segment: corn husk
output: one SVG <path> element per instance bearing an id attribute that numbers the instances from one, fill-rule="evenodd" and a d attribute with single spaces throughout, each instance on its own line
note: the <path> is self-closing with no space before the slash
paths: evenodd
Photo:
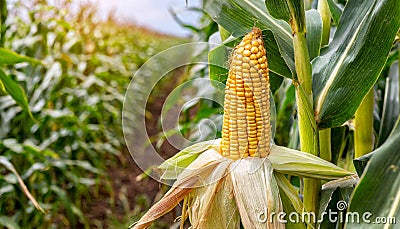
<path id="1" fill-rule="evenodd" d="M 137 222 L 131 226 L 135 229 L 148 228 L 153 221 L 170 211 L 180 202 L 196 187 L 206 186 L 203 178 L 207 178 L 213 171 L 221 162 L 222 156 L 213 150 L 207 150 L 202 154 L 181 173 L 177 178 L 177 180 L 168 192 L 164 196 L 161 200 L 151 207 L 147 213 Z"/>
<path id="2" fill-rule="evenodd" d="M 280 189 L 288 199 L 294 209 L 300 213 L 302 208 L 302 204 L 299 199 L 295 190 L 281 173 L 314 178 L 330 180 L 348 176 L 353 174 L 331 163 L 310 154 L 286 148 L 273 145 L 269 156 L 265 158 L 250 157 L 234 161 L 220 155 L 219 150 L 220 139 L 209 142 L 200 143 L 186 149 L 172 158 L 163 163 L 161 167 L 164 171 L 163 178 L 176 180 L 172 187 L 161 200 L 157 203 L 135 224 L 133 228 L 148 228 L 152 222 L 174 208 L 181 201 L 186 198 L 184 209 L 188 213 L 192 228 L 239 228 L 240 221 L 245 228 L 285 228 L 285 224 L 279 223 L 277 219 L 268 219 L 273 211 L 277 214 L 283 211 L 280 193 Z M 258 217 L 261 212 L 267 221 L 262 221 Z M 183 215 L 183 221 L 187 215 Z"/>
<path id="3" fill-rule="evenodd" d="M 217 178 L 221 178 L 207 186 L 195 189 L 188 197 L 188 209 L 190 221 L 193 229 L 198 228 L 213 228 L 217 229 L 234 228 L 239 228 L 240 224 L 240 218 L 233 194 L 233 185 L 230 176 L 227 172 L 232 161 L 226 160 L 218 166 L 212 176 L 209 177 L 211 182 Z"/>
<path id="4" fill-rule="evenodd" d="M 232 170 L 231 175 L 234 188 L 234 193 L 236 201 L 240 214 L 242 223 L 245 228 L 285 228 L 285 225 L 278 222 L 277 219 L 270 218 L 272 212 L 278 213 L 283 211 L 282 203 L 281 203 L 279 195 L 279 190 L 274 177 L 272 167 L 268 160 L 261 158 L 246 158 L 244 159 L 235 161 L 231 166 Z M 267 220 L 264 222 L 265 216 Z"/>
<path id="5" fill-rule="evenodd" d="M 161 180 L 176 180 L 179 175 L 195 160 L 203 153 L 208 150 L 212 150 L 217 151 L 219 150 L 220 144 L 221 139 L 212 140 L 198 143 L 197 143 L 184 149 L 163 163 L 158 168 L 163 171 L 161 178 Z"/>
<path id="6" fill-rule="evenodd" d="M 285 225 L 278 223 L 276 219 L 271 220 L 267 218 L 273 212 L 278 213 L 283 211 L 282 204 L 280 200 L 278 187 L 273 175 L 272 166 L 268 160 L 260 158 L 249 158 L 233 161 L 224 157 L 209 176 L 203 182 L 204 184 L 209 183 L 209 186 L 200 187 L 193 190 L 189 195 L 187 205 L 190 221 L 193 228 L 239 228 L 240 224 L 239 215 L 244 228 L 285 228 Z M 264 221 L 257 217 L 261 214 L 269 220 Z"/>
<path id="7" fill-rule="evenodd" d="M 308 153 L 303 152 L 279 146 L 273 145 L 272 144 L 271 153 L 268 157 L 269 161 L 270 160 L 275 171 L 286 174 L 318 179 L 331 180 L 349 176 L 354 174 L 339 167 L 323 159 Z"/>
<path id="8" fill-rule="evenodd" d="M 229 173 L 225 178 L 217 191 L 217 194 L 210 208 L 209 213 L 207 217 L 209 218 L 207 226 L 205 223 L 203 228 L 217 228 L 216 225 L 221 229 L 230 228 L 240 228 L 240 217 L 234 197 L 233 185 L 232 184 L 231 176 Z"/>

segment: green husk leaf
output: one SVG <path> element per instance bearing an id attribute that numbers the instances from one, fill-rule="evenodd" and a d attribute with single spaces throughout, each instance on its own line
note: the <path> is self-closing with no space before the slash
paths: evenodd
<path id="1" fill-rule="evenodd" d="M 298 191 L 297 191 L 285 176 L 285 175 L 278 173 L 274 173 L 275 177 L 280 190 L 289 198 L 293 207 L 296 211 L 296 212 L 301 213 L 303 210 L 303 205 L 298 195 L 299 195 Z"/>
<path id="2" fill-rule="evenodd" d="M 311 178 L 331 180 L 352 175 L 354 174 L 339 167 L 316 156 L 303 152 L 291 149 L 284 147 L 273 145 L 271 149 L 271 154 L 267 157 L 271 162 L 273 167 L 276 171 L 281 173 Z"/>
<path id="3" fill-rule="evenodd" d="M 199 155 L 208 150 L 211 149 L 218 151 L 220 146 L 220 139 L 215 139 L 217 140 L 212 140 L 198 143 L 188 147 L 183 150 L 161 164 L 158 168 L 162 170 L 163 172 L 161 179 L 166 180 L 173 180 L 177 179 L 178 175 L 182 173 L 182 171 L 190 165 L 194 160 L 198 158 Z"/>
<path id="4" fill-rule="evenodd" d="M 302 213 L 303 209 L 303 205 L 299 197 L 299 193 L 298 192 L 284 175 L 279 173 L 274 173 L 279 189 L 280 194 L 284 210 L 286 214 L 290 214 L 292 212 L 297 212 L 300 216 Z M 306 227 L 304 223 L 300 222 L 296 223 L 289 221 L 288 221 L 286 225 L 286 229 L 305 229 Z"/>

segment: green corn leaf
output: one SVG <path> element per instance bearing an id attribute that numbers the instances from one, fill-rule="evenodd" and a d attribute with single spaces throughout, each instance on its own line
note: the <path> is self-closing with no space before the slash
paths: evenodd
<path id="1" fill-rule="evenodd" d="M 287 5 L 290 13 L 291 15 L 291 22 L 290 22 L 292 29 L 292 31 L 301 32 L 305 32 L 306 30 L 306 22 L 305 15 L 304 2 L 303 1 L 293 0 L 286 0 Z"/>
<path id="2" fill-rule="evenodd" d="M 51 185 L 50 188 L 51 191 L 54 192 L 63 203 L 64 204 L 63 206 L 68 212 L 73 214 L 79 217 L 82 222 L 85 222 L 86 220 L 84 217 L 83 213 L 80 208 L 77 207 L 70 199 L 67 194 L 67 191 L 55 185 Z"/>
<path id="3" fill-rule="evenodd" d="M 331 158 L 331 162 L 335 164 L 338 164 L 341 157 L 342 156 L 348 141 L 349 136 L 348 133 L 349 131 L 347 126 L 342 126 L 340 127 L 336 127 L 331 129 L 331 154 L 332 154 Z"/>
<path id="4" fill-rule="evenodd" d="M 14 51 L 0 47 L 0 65 L 10 65 L 26 62 L 33 64 L 41 64 L 41 62 L 40 61 L 30 57 L 24 56 L 14 52 Z"/>
<path id="5" fill-rule="evenodd" d="M 365 169 L 368 164 L 369 161 L 372 157 L 374 153 L 375 152 L 372 152 L 355 159 L 353 161 L 354 166 L 358 175 L 361 176 L 363 173 Z"/>
<path id="6" fill-rule="evenodd" d="M 1 225 L 9 229 L 20 229 L 20 227 L 16 221 L 11 217 L 5 216 L 0 216 L 0 225 Z"/>
<path id="7" fill-rule="evenodd" d="M 291 130 L 291 126 L 294 121 L 295 93 L 295 89 L 292 83 L 288 81 L 284 81 L 283 85 L 281 90 L 278 90 L 274 96 L 274 100 L 277 101 L 277 108 L 276 133 L 280 133 L 275 135 L 275 143 L 278 145 L 283 145 L 287 146 L 290 138 L 295 138 L 290 134 Z"/>
<path id="8" fill-rule="evenodd" d="M 331 14 L 332 18 L 336 25 L 339 25 L 340 18 L 342 14 L 343 10 L 342 6 L 335 2 L 335 0 L 327 0 L 328 4 Z"/>
<path id="9" fill-rule="evenodd" d="M 310 10 L 306 12 L 306 19 L 307 33 L 306 38 L 308 49 L 310 60 L 312 60 L 316 57 L 319 56 L 321 46 L 322 38 L 322 19 L 318 11 L 314 10 Z"/>
<path id="10" fill-rule="evenodd" d="M 395 61 L 390 68 L 389 74 L 386 80 L 385 92 L 383 104 L 383 108 L 380 126 L 378 142 L 378 146 L 382 145 L 389 135 L 394 126 L 399 115 L 399 70 L 398 61 Z"/>
<path id="11" fill-rule="evenodd" d="M 285 21 L 274 19 L 267 11 L 264 1 L 258 0 L 205 0 L 203 3 L 203 7 L 207 13 L 211 16 L 211 18 L 228 31 L 235 37 L 239 37 L 250 31 L 252 27 L 256 26 L 263 30 L 271 30 L 278 45 L 281 55 L 284 59 L 288 67 L 294 72 L 295 67 L 294 62 L 294 55 L 291 30 L 289 24 Z M 270 45 L 266 44 L 266 48 Z"/>
<path id="12" fill-rule="evenodd" d="M 29 115 L 32 119 L 34 119 L 30 110 L 27 98 L 25 92 L 20 85 L 13 80 L 8 76 L 5 73 L 1 68 L 0 70 L 0 79 L 2 82 L 6 90 L 10 95 Z"/>
<path id="13" fill-rule="evenodd" d="M 241 37 L 233 39 L 230 39 L 224 42 L 223 44 L 216 47 L 209 51 L 208 55 L 209 69 L 209 76 L 211 80 L 211 84 L 219 90 L 224 91 L 227 78 L 228 78 L 229 64 L 230 53 L 233 51 L 233 47 L 241 41 Z M 223 82 L 222 86 L 219 82 Z"/>
<path id="14" fill-rule="evenodd" d="M 334 37 L 327 48 L 323 49 L 320 56 L 314 59 L 312 63 L 313 67 L 313 88 L 316 118 L 319 128 L 327 128 L 339 126 L 352 117 L 364 97 L 377 79 L 385 63 L 397 31 L 400 26 L 400 8 L 397 0 L 375 0 L 371 1 L 353 0 L 348 2 L 341 17 L 340 22 Z"/>
<path id="15" fill-rule="evenodd" d="M 356 223 L 348 222 L 345 228 L 349 229 L 356 228 L 396 228 L 395 224 L 375 224 L 373 223 L 376 217 L 384 217 L 388 220 L 395 218 L 400 220 L 400 156 L 399 152 L 400 146 L 400 126 L 398 121 L 394 130 L 386 142 L 379 148 L 372 153 L 372 157 L 369 162 L 358 185 L 356 187 L 352 197 L 351 198 L 348 211 L 353 212 L 357 212 L 361 215 L 368 211 L 372 214 L 370 218 L 371 223 L 365 222 L 360 220 L 360 223 Z"/>
<path id="16" fill-rule="evenodd" d="M 287 1 L 277 0 L 266 0 L 265 3 L 266 6 L 270 15 L 275 18 L 277 19 L 281 19 L 287 22 L 289 22 L 290 18 L 291 18 L 288 6 L 286 2 Z"/>
<path id="17" fill-rule="evenodd" d="M 228 31 L 221 26 L 219 24 L 218 29 L 219 27 L 219 33 L 222 41 L 224 41 L 228 39 L 230 35 L 229 31 Z"/>
<path id="18" fill-rule="evenodd" d="M 332 229 L 339 228 L 343 228 L 343 223 L 341 223 L 339 219 L 338 222 L 331 222 L 327 213 L 332 212 L 338 212 L 338 204 L 345 203 L 342 202 L 348 203 L 352 192 L 354 188 L 358 181 L 358 177 L 356 175 L 348 177 L 328 182 L 322 186 L 320 203 L 319 212 L 319 218 L 323 217 L 322 222 L 318 222 L 319 227 L 317 228 Z"/>

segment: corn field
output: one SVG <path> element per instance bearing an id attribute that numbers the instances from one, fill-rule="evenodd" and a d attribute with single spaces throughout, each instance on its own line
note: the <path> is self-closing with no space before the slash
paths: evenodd
<path id="1" fill-rule="evenodd" d="M 2 90 L 0 99 L 1 113 L 1 138 L 0 225 L 7 228 L 90 228 L 116 224 L 116 228 L 121 227 L 134 214 L 132 208 L 136 208 L 136 212 L 149 205 L 151 201 L 145 196 L 137 195 L 137 206 L 126 206 L 125 200 L 127 191 L 121 193 L 114 189 L 109 169 L 132 163 L 124 146 L 121 122 L 121 116 L 124 94 L 133 73 L 154 54 L 182 41 L 178 39 L 150 33 L 143 29 L 118 23 L 112 16 L 105 21 L 100 21 L 96 15 L 96 8 L 91 5 L 83 5 L 77 13 L 69 11 L 72 3 L 63 0 L 59 5 L 53 5 L 45 1 L 16 1 L 9 3 L 2 1 L 2 21 L 1 74 Z M 104 201 L 104 205 L 97 207 L 109 211 L 108 216 L 102 215 L 96 217 L 95 213 L 98 199 Z M 119 209 L 127 218 L 120 219 L 111 215 Z M 30 201 L 27 190 L 37 202 Z M 26 189 L 21 184 L 19 178 L 26 185 Z"/>
<path id="2" fill-rule="evenodd" d="M 191 38 L 180 38 L 159 34 L 118 20 L 118 15 L 110 14 L 106 20 L 100 20 L 95 5 L 80 5 L 75 12 L 71 1 L 4 1 L 0 2 L 0 117 L 0 228 L 258 228 L 400 228 L 400 98 L 399 63 L 400 57 L 400 2 L 396 0 L 310 0 L 298 1 L 202 0 L 202 8 L 190 7 L 190 0 L 187 9 L 201 15 L 197 25 L 186 24 L 174 11 L 170 12 L 177 22 L 192 33 Z"/>

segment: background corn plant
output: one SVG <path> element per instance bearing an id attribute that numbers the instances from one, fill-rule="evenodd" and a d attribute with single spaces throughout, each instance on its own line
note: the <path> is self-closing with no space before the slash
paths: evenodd
<path id="1" fill-rule="evenodd" d="M 125 90 L 133 74 L 150 56 L 182 40 L 155 35 L 127 24 L 118 23 L 111 15 L 106 21 L 100 21 L 97 16 L 95 7 L 91 5 L 80 6 L 76 12 L 71 11 L 72 5 L 71 1 L 59 1 L 57 5 L 44 1 L 14 1 L 8 5 L 5 1 L 1 1 L 1 41 L 0 56 L 2 89 L 0 99 L 0 152 L 1 156 L 0 177 L 0 225 L 12 228 L 88 227 L 94 224 L 84 213 L 96 198 L 104 195 L 109 197 L 111 204 L 115 203 L 116 193 L 112 188 L 110 178 L 105 172 L 106 168 L 118 166 L 120 160 L 126 160 L 122 152 L 127 153 L 124 149 L 121 121 L 122 106 Z M 43 208 L 45 213 L 36 210 L 23 191 L 9 165 L 14 166 L 29 190 Z M 142 206 L 149 205 L 144 197 L 138 204 Z"/>

